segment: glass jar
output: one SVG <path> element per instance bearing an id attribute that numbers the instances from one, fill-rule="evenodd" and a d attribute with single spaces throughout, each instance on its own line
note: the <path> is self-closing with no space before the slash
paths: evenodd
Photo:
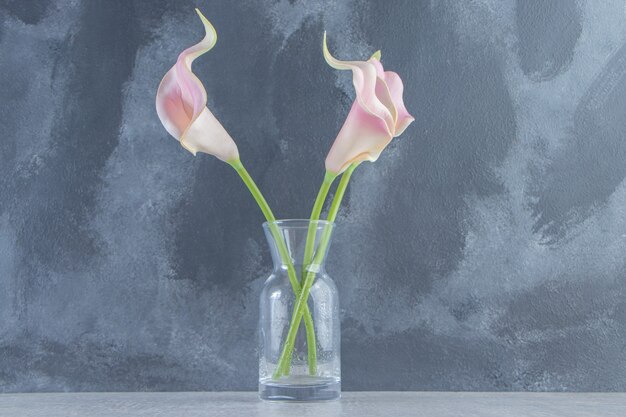
<path id="1" fill-rule="evenodd" d="M 260 296 L 259 337 L 259 395 L 261 399 L 281 401 L 316 401 L 339 399 L 341 390 L 340 369 L 340 327 L 338 294 L 336 286 L 325 270 L 325 262 L 334 225 L 325 221 L 293 220 L 280 220 L 263 224 L 274 264 L 273 271 L 266 281 Z M 300 319 L 294 313 L 298 293 L 306 286 L 310 288 L 306 307 L 302 304 Z M 286 349 L 290 326 L 293 327 L 291 337 L 293 349 Z M 300 322 L 298 326 L 290 324 L 295 320 Z M 309 252 L 305 251 L 309 237 Z M 305 257 L 309 263 L 304 269 Z"/>

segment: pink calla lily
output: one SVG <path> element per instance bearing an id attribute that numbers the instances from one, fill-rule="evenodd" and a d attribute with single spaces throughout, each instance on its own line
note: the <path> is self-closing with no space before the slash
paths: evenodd
<path id="1" fill-rule="evenodd" d="M 182 146 L 193 154 L 201 152 L 213 155 L 226 162 L 238 161 L 239 155 L 236 144 L 220 123 L 209 110 L 206 106 L 207 100 L 206 92 L 201 82 L 192 71 L 191 67 L 194 60 L 208 51 L 216 44 L 217 36 L 215 29 L 197 8 L 196 10 L 205 28 L 205 37 L 198 43 L 184 50 L 179 56 L 176 63 L 166 74 L 160 84 L 157 92 L 156 101 L 157 114 L 166 130 L 179 141 Z"/>
<path id="2" fill-rule="evenodd" d="M 333 57 L 328 50 L 325 33 L 324 32 L 323 47 L 324 58 L 331 67 L 341 70 L 351 70 L 353 75 L 353 82 L 356 92 L 356 98 L 344 124 L 333 144 L 327 156 L 325 163 L 327 171 L 338 175 L 347 169 L 351 164 L 361 162 L 366 160 L 373 161 L 377 160 L 380 154 L 393 138 L 399 136 L 414 119 L 408 112 L 403 102 L 403 83 L 397 73 L 389 71 L 385 71 L 380 61 L 380 51 L 376 52 L 368 61 L 342 61 Z"/>

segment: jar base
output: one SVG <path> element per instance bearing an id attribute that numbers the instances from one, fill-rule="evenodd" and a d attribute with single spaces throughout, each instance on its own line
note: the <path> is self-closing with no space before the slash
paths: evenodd
<path id="1" fill-rule="evenodd" d="M 303 402 L 316 401 L 327 401 L 338 400 L 341 395 L 341 383 L 339 378 L 318 377 L 310 376 L 291 376 L 289 377 L 283 377 L 278 380 L 268 379 L 259 381 L 259 396 L 262 400 L 271 401 Z"/>

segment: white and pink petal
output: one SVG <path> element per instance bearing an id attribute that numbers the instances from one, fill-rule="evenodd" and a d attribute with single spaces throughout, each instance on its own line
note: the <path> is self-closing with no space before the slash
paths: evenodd
<path id="1" fill-rule="evenodd" d="M 180 142 L 183 147 L 196 156 L 197 151 L 212 155 L 225 162 L 231 162 L 239 159 L 238 149 L 234 141 L 222 125 L 209 110 L 205 107 L 186 131 Z"/>
<path id="2" fill-rule="evenodd" d="M 362 108 L 359 102 L 355 101 L 344 123 L 327 156 L 325 163 L 326 170 L 337 175 L 344 171 L 353 163 L 358 163 L 366 160 L 375 161 L 393 137 L 388 131 L 384 121 L 378 117 L 372 116 L 369 112 Z"/>
<path id="3" fill-rule="evenodd" d="M 403 133 L 406 128 L 415 120 L 408 112 L 403 101 L 403 92 L 404 88 L 402 80 L 397 73 L 390 71 L 386 71 L 384 75 L 385 82 L 389 90 L 390 95 L 397 111 L 397 118 L 394 130 L 394 137 L 398 136 Z"/>

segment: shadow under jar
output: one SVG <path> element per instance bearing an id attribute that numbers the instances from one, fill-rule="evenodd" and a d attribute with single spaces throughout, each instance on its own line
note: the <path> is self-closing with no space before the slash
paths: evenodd
<path id="1" fill-rule="evenodd" d="M 325 270 L 325 263 L 334 224 L 325 221 L 293 220 L 281 220 L 262 224 L 270 247 L 274 268 L 264 285 L 260 298 L 259 335 L 259 395 L 261 399 L 277 401 L 321 401 L 339 399 L 341 391 L 340 366 L 340 327 L 338 294 L 336 286 Z M 311 289 L 298 327 L 293 326 L 292 334 L 289 338 L 290 326 L 292 322 L 297 299 L 296 294 L 307 287 Z M 293 349 L 284 349 L 290 338 Z M 310 244 L 307 252 L 307 236 Z"/>

